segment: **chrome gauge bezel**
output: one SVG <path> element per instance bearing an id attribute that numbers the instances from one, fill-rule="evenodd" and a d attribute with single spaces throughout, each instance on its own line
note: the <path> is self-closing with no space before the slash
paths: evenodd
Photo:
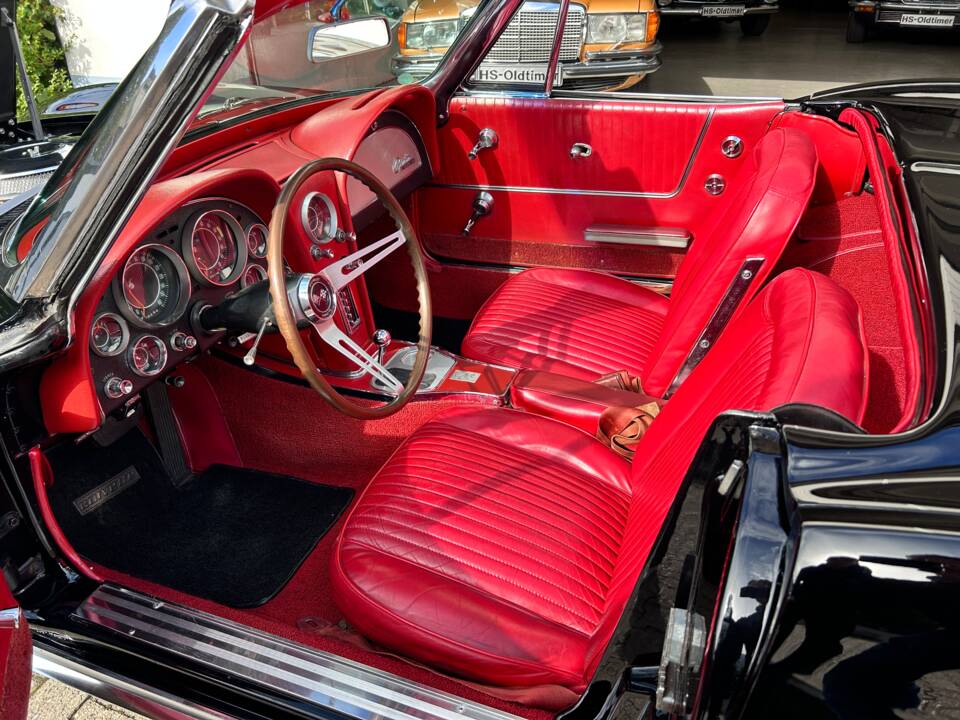
<path id="1" fill-rule="evenodd" d="M 190 279 L 190 274 L 184 261 L 171 247 L 158 243 L 149 243 L 136 247 L 126 260 L 120 274 L 114 279 L 113 286 L 114 300 L 123 317 L 136 327 L 145 328 L 159 328 L 166 327 L 176 322 L 182 317 L 191 298 L 192 286 Z M 123 279 L 130 263 L 134 256 L 145 250 L 155 250 L 166 256 L 172 263 L 176 272 L 179 291 L 178 301 L 169 317 L 160 322 L 152 322 L 140 319 L 127 300 L 123 287 Z"/>
<path id="2" fill-rule="evenodd" d="M 321 192 L 310 192 L 305 197 L 301 205 L 300 218 L 303 229 L 312 242 L 316 244 L 327 244 L 336 238 L 339 227 L 339 220 L 335 205 L 331 199 L 325 194 Z M 308 210 L 314 199 L 321 201 L 326 207 L 330 216 L 330 226 L 327 233 L 319 234 L 314 234 L 310 227 Z"/>
<path id="3" fill-rule="evenodd" d="M 130 337 L 130 331 L 126 320 L 117 313 L 109 312 L 104 312 L 97 315 L 94 319 L 90 329 L 90 335 L 89 340 L 91 350 L 97 355 L 101 357 L 115 357 L 123 353 L 128 348 Z M 94 332 L 98 323 L 105 318 L 111 318 L 117 322 L 121 329 L 121 342 L 119 348 L 112 352 L 106 352 L 99 349 L 94 340 Z"/>
<path id="4" fill-rule="evenodd" d="M 133 342 L 129 346 L 126 356 L 127 364 L 136 375 L 147 378 L 159 375 L 167 366 L 169 358 L 169 353 L 166 345 L 162 339 L 155 335 L 146 334 L 139 337 Z M 144 372 L 138 369 L 132 359 L 132 355 L 137 346 L 147 340 L 155 341 L 163 351 L 161 355 L 162 359 L 158 368 L 152 372 Z"/>
<path id="5" fill-rule="evenodd" d="M 269 235 L 269 231 L 265 224 L 255 222 L 247 228 L 244 234 L 244 241 L 246 245 L 248 254 L 248 258 L 251 257 L 259 259 L 262 259 L 266 257 L 266 239 Z M 264 244 L 264 252 L 260 254 L 253 252 L 250 246 L 249 238 L 250 234 L 255 228 L 259 228 L 263 230 L 265 239 Z M 244 273 L 247 272 L 245 268 Z"/>
<path id="6" fill-rule="evenodd" d="M 221 209 L 210 209 L 201 211 L 191 216 L 185 226 L 181 236 L 181 252 L 191 275 L 199 282 L 205 285 L 215 287 L 228 287 L 237 282 L 247 267 L 248 252 L 246 234 L 241 225 L 233 215 Z M 237 256 L 235 267 L 230 276 L 224 281 L 214 281 L 204 275 L 200 270 L 195 259 L 193 249 L 193 237 L 197 224 L 208 215 L 216 215 L 224 219 L 230 227 Z"/>
<path id="7" fill-rule="evenodd" d="M 267 271 L 263 266 L 251 263 L 246 268 L 241 276 L 240 285 L 242 290 L 243 289 L 252 285 L 245 282 L 247 273 L 252 270 L 257 271 L 260 277 L 257 282 L 259 282 L 267 279 Z"/>

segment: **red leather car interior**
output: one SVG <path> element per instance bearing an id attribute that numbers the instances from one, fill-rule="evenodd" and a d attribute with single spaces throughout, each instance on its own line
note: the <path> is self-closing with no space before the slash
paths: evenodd
<path id="1" fill-rule="evenodd" d="M 441 415 L 413 434 L 386 463 L 354 506 L 338 538 L 331 562 L 331 581 L 335 599 L 348 621 L 367 637 L 397 652 L 445 671 L 488 684 L 511 687 L 560 686 L 580 693 L 588 684 L 621 615 L 700 441 L 716 415 L 729 409 L 768 410 L 785 403 L 815 403 L 859 422 L 865 407 L 867 368 L 859 308 L 849 294 L 824 276 L 798 268 L 775 278 L 725 333 L 652 424 L 631 465 L 581 431 L 563 423 L 514 410 L 459 409 Z"/>
<path id="2" fill-rule="evenodd" d="M 482 307 L 462 345 L 464 355 L 497 364 L 555 371 L 586 379 L 621 369 L 640 376 L 646 393 L 660 397 L 670 386 L 748 258 L 764 259 L 735 312 L 741 311 L 771 273 L 808 204 L 816 179 L 817 159 L 815 146 L 801 130 L 777 129 L 765 135 L 742 169 L 735 194 L 711 221 L 711 228 L 695 241 L 682 264 L 669 302 L 647 289 L 613 277 L 573 270 L 531 270 L 512 278 Z"/>

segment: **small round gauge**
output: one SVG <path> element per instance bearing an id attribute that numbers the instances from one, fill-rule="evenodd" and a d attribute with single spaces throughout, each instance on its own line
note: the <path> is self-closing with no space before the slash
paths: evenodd
<path id="1" fill-rule="evenodd" d="M 246 242 L 249 255 L 256 258 L 262 258 L 266 256 L 268 229 L 264 225 L 257 223 L 250 226 L 246 232 Z"/>
<path id="2" fill-rule="evenodd" d="M 154 327 L 167 325 L 175 321 L 183 314 L 190 297 L 190 283 L 186 267 L 182 259 L 169 247 L 157 244 L 149 244 L 139 248 L 127 260 L 119 280 L 114 286 L 115 299 L 125 317 L 135 324 L 144 327 Z"/>
<path id="3" fill-rule="evenodd" d="M 338 226 L 337 214 L 333 202 L 324 193 L 312 192 L 305 197 L 301 208 L 301 221 L 304 229 L 313 242 L 320 244 L 328 243 L 336 237 Z"/>
<path id="4" fill-rule="evenodd" d="M 102 357 L 110 357 L 118 355 L 126 348 L 129 341 L 129 330 L 125 321 L 119 316 L 113 313 L 103 313 L 95 318 L 91 332 L 91 345 L 94 352 Z"/>
<path id="5" fill-rule="evenodd" d="M 161 339 L 153 335 L 144 335 L 135 341 L 128 352 L 128 361 L 132 370 L 138 375 L 145 377 L 151 377 L 160 373 L 166 365 L 167 359 L 167 348 Z"/>
<path id="6" fill-rule="evenodd" d="M 247 243 L 241 240 L 245 235 L 236 220 L 227 213 L 217 209 L 200 213 L 186 224 L 183 239 L 183 255 L 191 271 L 199 281 L 216 286 L 227 286 L 237 281 L 242 273 L 246 263 L 247 253 Z"/>
<path id="7" fill-rule="evenodd" d="M 241 288 L 245 288 L 267 279 L 267 274 L 265 269 L 258 265 L 252 264 L 247 267 L 240 280 Z"/>

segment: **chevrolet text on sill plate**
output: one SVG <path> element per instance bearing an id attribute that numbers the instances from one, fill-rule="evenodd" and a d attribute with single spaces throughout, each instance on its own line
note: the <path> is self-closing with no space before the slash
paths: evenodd
<path id="1" fill-rule="evenodd" d="M 903 14 L 900 19 L 900 25 L 929 26 L 953 26 L 955 21 L 954 15 L 935 15 L 913 14 Z"/>
<path id="2" fill-rule="evenodd" d="M 478 83 L 510 83 L 533 84 L 541 85 L 545 82 L 547 70 L 547 64 L 499 64 L 485 63 L 480 65 L 472 77 L 472 81 Z M 562 82 L 562 67 L 557 67 L 554 86 L 560 86 Z"/>
<path id="3" fill-rule="evenodd" d="M 745 14 L 745 6 L 737 5 L 739 6 L 707 6 L 701 8 L 701 15 L 705 17 L 737 17 Z"/>

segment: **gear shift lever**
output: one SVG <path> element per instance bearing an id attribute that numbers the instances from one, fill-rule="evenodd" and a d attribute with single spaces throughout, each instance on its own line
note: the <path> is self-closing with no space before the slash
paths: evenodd
<path id="1" fill-rule="evenodd" d="M 377 362 L 381 365 L 383 365 L 385 352 L 392 340 L 391 334 L 386 329 L 377 329 L 372 334 L 371 339 L 377 347 Z"/>

